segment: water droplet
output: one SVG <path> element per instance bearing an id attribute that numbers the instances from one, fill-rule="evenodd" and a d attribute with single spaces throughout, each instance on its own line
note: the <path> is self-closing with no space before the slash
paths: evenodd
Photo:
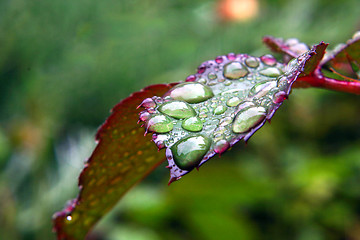
<path id="1" fill-rule="evenodd" d="M 277 77 L 281 75 L 282 73 L 283 72 L 279 69 L 274 67 L 269 67 L 271 68 L 267 68 L 263 70 L 259 71 L 260 74 L 268 77 Z"/>
<path id="2" fill-rule="evenodd" d="M 208 115 L 204 112 L 200 112 L 199 115 L 200 118 L 206 118 L 207 116 Z"/>
<path id="3" fill-rule="evenodd" d="M 146 128 L 147 130 L 159 133 L 165 133 L 170 131 L 173 129 L 173 125 L 172 120 L 168 117 L 164 115 L 158 114 L 154 114 L 146 123 Z"/>
<path id="4" fill-rule="evenodd" d="M 194 75 L 189 75 L 186 79 L 185 81 L 188 82 L 194 82 L 196 80 L 196 76 Z"/>
<path id="5" fill-rule="evenodd" d="M 238 133 L 243 133 L 247 132 L 257 125 L 262 122 L 266 115 L 266 109 L 262 107 L 253 107 L 249 108 L 239 112 L 236 116 L 232 127 L 233 132 Z"/>
<path id="6" fill-rule="evenodd" d="M 225 152 L 230 146 L 229 142 L 224 139 L 222 139 L 218 141 L 214 144 L 214 151 L 219 154 L 221 154 Z"/>
<path id="7" fill-rule="evenodd" d="M 272 103 L 273 103 L 271 99 L 267 97 L 263 98 L 262 98 L 260 103 L 260 107 L 261 106 L 265 108 L 268 109 Z"/>
<path id="8" fill-rule="evenodd" d="M 172 102 L 167 102 L 162 105 L 158 108 L 158 111 L 172 117 L 179 119 L 187 118 L 196 115 L 196 111 L 187 103 L 182 101 L 170 101 Z"/>
<path id="9" fill-rule="evenodd" d="M 227 106 L 232 107 L 237 106 L 241 101 L 242 100 L 238 97 L 233 97 L 229 99 L 226 103 Z"/>
<path id="10" fill-rule="evenodd" d="M 206 82 L 208 81 L 204 78 L 200 78 L 197 82 L 204 84 L 208 83 Z"/>
<path id="11" fill-rule="evenodd" d="M 232 81 L 226 80 L 224 83 L 225 86 L 230 86 L 232 83 Z"/>
<path id="12" fill-rule="evenodd" d="M 236 54 L 234 53 L 229 53 L 227 56 L 228 60 L 232 61 L 235 60 L 236 56 Z"/>
<path id="13" fill-rule="evenodd" d="M 185 170 L 190 170 L 197 166 L 201 161 L 204 156 L 210 148 L 211 140 L 208 138 L 201 135 L 197 135 L 193 136 L 190 136 L 182 139 L 176 143 L 170 148 L 174 161 L 179 168 Z"/>
<path id="14" fill-rule="evenodd" d="M 214 96 L 214 95 L 211 89 L 207 86 L 197 82 L 185 82 L 187 83 L 182 83 L 177 85 L 171 89 L 166 93 L 165 93 L 164 97 L 169 96 L 174 99 L 176 100 L 180 100 L 185 101 L 189 103 L 198 103 L 206 100 Z"/>
<path id="15" fill-rule="evenodd" d="M 220 127 L 226 126 L 230 124 L 230 122 L 231 124 L 233 119 L 230 117 L 226 117 L 222 119 L 221 120 L 219 124 Z"/>
<path id="16" fill-rule="evenodd" d="M 352 37 L 352 39 L 357 40 L 355 39 L 360 39 L 360 31 L 357 31 L 357 33 L 356 31 Z"/>
<path id="17" fill-rule="evenodd" d="M 263 81 L 265 82 L 261 82 L 254 85 L 249 92 L 249 97 L 256 98 L 260 98 L 266 95 L 272 88 L 276 87 L 277 83 L 276 81 Z"/>
<path id="18" fill-rule="evenodd" d="M 277 62 L 277 61 L 272 55 L 266 54 L 268 55 L 265 55 L 261 57 L 260 58 L 263 63 L 269 66 L 274 66 Z"/>
<path id="19" fill-rule="evenodd" d="M 276 93 L 273 96 L 273 102 L 276 103 L 280 103 L 284 101 L 287 97 L 287 95 L 284 91 L 280 91 Z"/>
<path id="20" fill-rule="evenodd" d="M 140 105 L 141 106 L 147 109 L 150 108 L 155 108 L 156 106 L 156 105 L 155 101 L 151 98 L 147 98 L 145 99 L 144 99 Z"/>
<path id="21" fill-rule="evenodd" d="M 291 72 L 296 70 L 299 66 L 300 63 L 299 62 L 297 58 L 292 59 L 289 63 L 288 61 L 288 63 L 285 67 L 285 72 L 287 73 L 291 73 Z"/>
<path id="22" fill-rule="evenodd" d="M 217 78 L 217 75 L 214 73 L 210 72 L 208 75 L 208 78 L 211 80 L 213 80 Z"/>
<path id="23" fill-rule="evenodd" d="M 288 79 L 286 77 L 282 77 L 278 79 L 277 83 L 277 87 L 280 89 L 284 90 L 289 86 Z"/>
<path id="24" fill-rule="evenodd" d="M 198 69 L 197 73 L 201 74 L 205 72 L 206 68 L 206 66 L 202 65 L 198 67 Z"/>
<path id="25" fill-rule="evenodd" d="M 144 121 L 148 120 L 150 118 L 151 114 L 146 111 L 142 111 L 139 116 L 139 120 Z"/>
<path id="26" fill-rule="evenodd" d="M 245 101 L 241 103 L 237 106 L 237 112 L 238 112 L 250 107 L 255 107 L 255 104 L 253 102 L 247 101 Z"/>
<path id="27" fill-rule="evenodd" d="M 227 107 L 222 105 L 220 105 L 216 107 L 213 112 L 215 115 L 219 115 L 224 113 L 227 109 Z"/>
<path id="28" fill-rule="evenodd" d="M 223 56 L 218 56 L 217 58 L 216 56 L 215 62 L 218 63 L 222 63 L 223 61 Z"/>
<path id="29" fill-rule="evenodd" d="M 205 113 L 209 112 L 209 109 L 208 108 L 204 106 L 205 107 L 201 107 L 200 110 L 200 112 L 204 112 Z"/>
<path id="30" fill-rule="evenodd" d="M 239 62 L 232 62 L 224 66 L 224 77 L 234 80 L 234 79 L 238 79 L 247 75 L 248 73 L 248 71 L 246 67 L 244 66 Z"/>
<path id="31" fill-rule="evenodd" d="M 190 131 L 195 132 L 201 131 L 203 127 L 203 124 L 200 118 L 198 117 L 192 117 L 185 119 L 182 123 L 182 127 L 186 130 Z"/>
<path id="32" fill-rule="evenodd" d="M 258 60 L 254 57 L 251 56 L 249 57 L 245 60 L 245 63 L 248 67 L 255 68 L 259 66 L 259 64 Z"/>

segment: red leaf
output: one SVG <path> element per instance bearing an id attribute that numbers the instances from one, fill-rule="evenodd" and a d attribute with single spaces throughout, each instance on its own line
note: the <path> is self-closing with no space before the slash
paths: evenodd
<path id="1" fill-rule="evenodd" d="M 96 137 L 98 144 L 84 168 L 79 178 L 79 184 L 80 192 L 77 198 L 69 202 L 63 211 L 59 212 L 54 215 L 54 229 L 57 234 L 57 238 L 71 240 L 83 239 L 89 231 L 99 219 L 113 207 L 124 194 L 129 189 L 146 176 L 164 160 L 164 153 L 158 151 L 155 145 L 151 141 L 151 136 L 144 137 L 144 130 L 136 124 L 139 117 L 137 107 L 142 101 L 145 98 L 163 94 L 176 84 L 168 85 L 160 84 L 158 85 L 153 85 L 133 94 L 119 103 L 113 108 L 110 116 L 100 128 Z"/>

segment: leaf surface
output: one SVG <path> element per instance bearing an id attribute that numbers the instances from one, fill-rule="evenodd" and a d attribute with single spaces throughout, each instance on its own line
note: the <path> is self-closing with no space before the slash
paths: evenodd
<path id="1" fill-rule="evenodd" d="M 66 208 L 62 211 L 55 214 L 53 218 L 55 231 L 58 239 L 75 240 L 84 239 L 87 233 L 97 221 L 113 207 L 127 190 L 146 176 L 164 160 L 163 153 L 158 152 L 156 148 L 151 141 L 151 136 L 144 137 L 144 132 L 137 123 L 139 110 L 136 109 L 144 98 L 163 94 L 174 85 L 158 84 L 160 85 L 153 85 L 133 94 L 122 101 L 112 109 L 112 114 L 100 128 L 95 139 L 99 142 L 85 166 L 79 177 L 79 184 L 80 192 L 77 198 L 69 202 Z"/>

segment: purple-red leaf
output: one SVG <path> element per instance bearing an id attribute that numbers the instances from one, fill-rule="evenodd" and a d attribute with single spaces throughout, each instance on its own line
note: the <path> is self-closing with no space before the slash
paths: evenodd
<path id="1" fill-rule="evenodd" d="M 146 176 L 164 160 L 164 155 L 158 151 L 151 141 L 151 136 L 144 137 L 144 132 L 137 123 L 139 110 L 137 108 L 144 98 L 150 97 L 156 95 L 162 95 L 174 85 L 159 84 L 150 86 L 136 93 L 125 99 L 113 108 L 111 116 L 106 121 L 99 129 L 96 138 L 98 143 L 95 149 L 82 172 L 79 179 L 79 184 L 80 192 L 77 198 L 69 202 L 67 207 L 63 211 L 59 212 L 54 215 L 54 230 L 56 231 L 58 239 L 75 240 L 84 239 L 86 235 L 96 222 L 113 207 L 127 190 Z"/>

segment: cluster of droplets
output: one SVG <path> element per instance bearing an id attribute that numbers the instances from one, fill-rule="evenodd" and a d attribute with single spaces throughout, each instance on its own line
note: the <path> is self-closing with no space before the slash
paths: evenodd
<path id="1" fill-rule="evenodd" d="M 186 78 L 185 82 L 175 86 L 162 97 L 155 96 L 144 100 L 139 107 L 145 108 L 140 114 L 139 120 L 144 122 L 145 132 L 153 132 L 153 140 L 159 149 L 166 148 L 166 154 L 171 174 L 170 182 L 178 179 L 182 176 L 205 162 L 216 153 L 221 154 L 234 144 L 241 139 L 247 140 L 255 131 L 263 125 L 266 119 L 270 119 L 272 115 L 289 93 L 292 77 L 292 70 L 300 65 L 299 61 L 294 62 L 289 71 L 281 64 L 271 55 L 265 55 L 259 58 L 243 54 L 235 54 L 231 53 L 225 56 L 219 56 L 214 60 L 206 61 L 198 67 L 197 73 Z"/>

